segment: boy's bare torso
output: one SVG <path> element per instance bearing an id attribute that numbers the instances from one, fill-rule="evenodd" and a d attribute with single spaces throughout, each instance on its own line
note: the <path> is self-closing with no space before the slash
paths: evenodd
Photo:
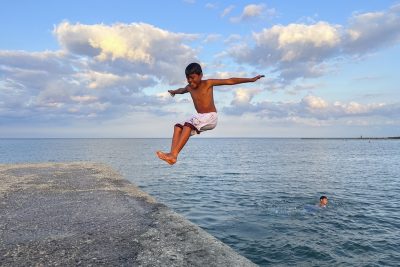
<path id="1" fill-rule="evenodd" d="M 202 80 L 203 74 L 200 65 L 197 63 L 191 63 L 185 70 L 186 77 L 188 84 L 183 88 L 179 88 L 175 90 L 168 90 L 172 97 L 178 94 L 190 93 L 192 98 L 195 109 L 199 113 L 206 113 L 217 112 L 214 102 L 213 93 L 213 86 L 234 85 L 243 83 L 254 82 L 265 76 L 263 75 L 258 75 L 252 78 L 236 78 L 234 77 L 226 79 L 214 79 Z M 174 132 L 171 144 L 171 149 L 169 153 L 165 153 L 161 151 L 157 151 L 156 153 L 159 158 L 171 165 L 176 164 L 178 155 L 190 137 L 194 126 L 189 123 L 189 125 L 183 125 L 178 124 L 174 126 Z M 214 114 L 208 114 L 204 116 L 216 117 Z M 215 124 L 210 129 L 215 128 Z"/>
<path id="2" fill-rule="evenodd" d="M 204 113 L 217 112 L 214 102 L 213 95 L 213 86 L 207 81 L 209 80 L 201 80 L 200 84 L 194 89 L 188 85 L 187 89 L 189 93 L 190 93 L 193 100 L 194 106 L 197 112 L 200 113 Z"/>

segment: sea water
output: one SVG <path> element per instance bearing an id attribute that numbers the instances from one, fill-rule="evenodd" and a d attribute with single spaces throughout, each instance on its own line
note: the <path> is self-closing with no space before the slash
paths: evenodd
<path id="1" fill-rule="evenodd" d="M 0 139 L 0 163 L 38 162 L 94 161 L 108 164 L 145 191 L 201 227 L 255 263 L 264 266 L 398 266 L 400 259 L 400 140 L 347 140 L 257 139 L 203 139 L 196 137 L 190 140 L 182 152 L 176 165 L 170 166 L 158 159 L 154 152 L 159 149 L 169 150 L 170 139 Z M 322 194 L 329 198 L 328 207 L 321 209 L 315 206 Z"/>

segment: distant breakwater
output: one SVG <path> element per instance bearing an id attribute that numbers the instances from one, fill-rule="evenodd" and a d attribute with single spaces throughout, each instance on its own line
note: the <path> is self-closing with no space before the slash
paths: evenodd
<path id="1" fill-rule="evenodd" d="M 389 140 L 400 139 L 400 136 L 390 137 L 364 137 L 360 136 L 362 137 L 341 137 L 323 138 L 314 137 L 300 138 L 303 140 Z"/>

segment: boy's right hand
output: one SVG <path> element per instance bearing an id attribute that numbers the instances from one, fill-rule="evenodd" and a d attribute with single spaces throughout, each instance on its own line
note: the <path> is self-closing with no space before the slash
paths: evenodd
<path id="1" fill-rule="evenodd" d="M 168 91 L 173 98 L 175 95 L 175 94 L 174 90 L 168 90 Z"/>

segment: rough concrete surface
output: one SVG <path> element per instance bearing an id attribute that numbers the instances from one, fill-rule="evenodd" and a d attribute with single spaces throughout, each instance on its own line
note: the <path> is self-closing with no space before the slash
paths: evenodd
<path id="1" fill-rule="evenodd" d="M 89 266 L 105 265 L 110 266 L 256 266 L 252 262 L 238 254 L 229 247 L 216 239 L 197 226 L 188 221 L 162 204 L 156 202 L 152 197 L 124 179 L 110 168 L 102 164 L 78 163 L 9 164 L 0 166 L 0 266 L 74 266 L 78 265 Z"/>

